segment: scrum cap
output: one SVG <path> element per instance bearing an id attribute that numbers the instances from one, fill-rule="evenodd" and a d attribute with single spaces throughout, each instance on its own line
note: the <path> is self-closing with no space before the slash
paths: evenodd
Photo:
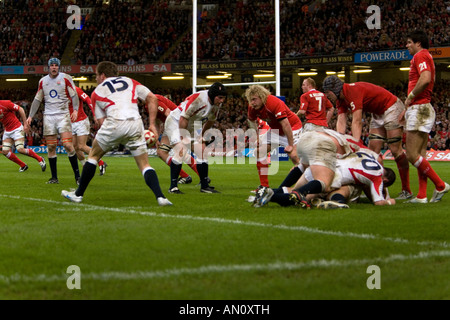
<path id="1" fill-rule="evenodd" d="M 54 58 L 50 58 L 48 61 L 48 66 L 50 67 L 51 64 L 57 64 L 59 66 L 61 65 L 61 61 L 57 58 L 53 57 Z"/>
<path id="2" fill-rule="evenodd" d="M 331 75 L 324 79 L 323 84 L 323 91 L 325 92 L 329 91 L 333 92 L 336 96 L 338 99 L 343 86 L 344 82 L 339 79 L 336 75 Z"/>
<path id="3" fill-rule="evenodd" d="M 220 96 L 226 96 L 227 94 L 226 89 L 224 85 L 218 82 L 217 82 L 210 86 L 210 87 L 208 90 L 208 95 L 212 103 L 214 103 L 214 101 L 215 97 Z"/>

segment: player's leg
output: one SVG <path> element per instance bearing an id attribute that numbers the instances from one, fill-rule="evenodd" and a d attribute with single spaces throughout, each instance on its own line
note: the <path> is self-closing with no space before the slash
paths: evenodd
<path id="1" fill-rule="evenodd" d="M 200 180 L 201 187 L 200 191 L 204 193 L 219 193 L 219 191 L 215 190 L 214 187 L 210 186 L 209 183 L 210 182 L 208 174 L 209 167 L 207 154 L 205 150 L 206 148 L 206 143 L 202 142 L 200 146 L 197 141 L 194 144 L 194 149 L 198 157 L 197 162 L 197 167 Z M 189 161 L 188 159 L 184 161 Z M 200 152 L 197 150 L 201 150 Z"/>
<path id="2" fill-rule="evenodd" d="M 387 131 L 387 140 L 388 146 L 391 151 L 396 163 L 400 177 L 402 185 L 402 191 L 400 195 L 395 199 L 408 199 L 412 197 L 412 192 L 410 187 L 409 172 L 409 162 L 404 151 L 402 146 L 403 130 L 401 127 L 396 129 L 390 130 Z"/>
<path id="3" fill-rule="evenodd" d="M 169 154 L 171 149 L 169 139 L 168 137 L 163 135 L 161 138 L 160 143 L 157 149 L 157 153 L 158 157 L 170 167 L 172 162 L 172 158 Z M 180 171 L 180 177 L 183 179 L 188 179 L 189 175 L 182 168 Z M 180 179 L 178 179 L 178 183 L 180 183 Z M 192 182 L 192 177 L 191 180 Z"/>
<path id="4" fill-rule="evenodd" d="M 169 205 L 173 205 L 164 195 L 161 189 L 156 171 L 149 165 L 148 159 L 148 155 L 145 149 L 145 153 L 138 154 L 136 149 L 134 153 L 134 158 L 138 167 L 141 172 L 148 187 L 151 189 L 155 196 L 159 205 L 162 206 Z"/>
<path id="5" fill-rule="evenodd" d="M 5 157 L 11 161 L 19 165 L 20 167 L 19 171 L 22 172 L 26 171 L 28 168 L 28 166 L 15 155 L 12 151 L 12 147 L 14 140 L 10 138 L 7 138 L 3 137 L 2 144 L 2 152 Z"/>
<path id="6" fill-rule="evenodd" d="M 406 154 L 409 162 L 413 164 L 418 169 L 419 183 L 419 192 L 413 202 L 427 203 L 427 194 L 426 190 L 428 177 L 435 185 L 436 189 L 432 198 L 433 202 L 436 202 L 436 197 L 438 197 L 438 201 L 442 198 L 443 194 L 449 191 L 450 186 L 441 179 L 433 169 L 430 164 L 426 159 L 426 148 L 428 140 L 428 135 L 435 121 L 435 112 L 432 106 L 429 104 L 415 105 L 408 108 L 405 117 L 407 122 L 406 127 L 407 132 L 406 139 Z M 429 116 L 424 117 L 425 114 Z"/>
<path id="7" fill-rule="evenodd" d="M 256 165 L 258 173 L 261 188 L 262 187 L 269 187 L 268 172 L 270 163 L 268 157 L 268 153 L 271 149 L 271 145 L 268 143 L 261 143 L 257 145 L 256 154 Z"/>
<path id="8" fill-rule="evenodd" d="M 77 184 L 79 183 L 80 174 L 78 165 L 78 161 L 77 154 L 74 147 L 72 138 L 73 140 L 72 132 L 70 131 L 60 132 L 61 139 L 64 147 L 65 148 L 68 155 L 68 158 L 70 162 Z"/>
<path id="9" fill-rule="evenodd" d="M 94 176 L 98 164 L 98 160 L 106 153 L 99 144 L 95 138 L 87 160 L 83 168 L 78 187 L 75 191 L 70 191 L 62 190 L 61 194 L 66 198 L 74 202 L 81 202 L 83 198 L 85 192 L 90 182 Z"/>
<path id="10" fill-rule="evenodd" d="M 50 167 L 51 171 L 51 177 L 49 181 L 46 183 L 59 183 L 58 181 L 57 168 L 57 158 L 56 149 L 58 141 L 56 133 L 55 135 L 49 135 L 45 136 L 45 140 L 47 145 L 48 157 Z"/>

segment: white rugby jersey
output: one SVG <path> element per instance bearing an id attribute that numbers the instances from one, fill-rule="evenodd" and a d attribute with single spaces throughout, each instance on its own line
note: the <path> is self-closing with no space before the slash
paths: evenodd
<path id="1" fill-rule="evenodd" d="M 98 119 L 106 117 L 120 120 L 141 119 L 138 106 L 138 98 L 144 101 L 151 90 L 137 81 L 127 77 L 121 76 L 118 77 L 110 77 L 106 79 L 100 84 L 95 89 L 91 96 L 92 103 L 95 107 L 95 114 Z"/>
<path id="2" fill-rule="evenodd" d="M 339 176 L 341 180 L 341 185 L 347 185 L 352 184 L 362 186 L 369 186 L 372 199 L 373 202 L 384 200 L 383 191 L 383 166 L 376 160 L 378 155 L 370 149 L 364 149 L 350 155 L 342 159 L 338 159 L 336 165 L 337 176 Z"/>
<path id="3" fill-rule="evenodd" d="M 181 116 L 189 120 L 190 124 L 195 121 L 200 121 L 209 120 L 213 121 L 216 120 L 219 109 L 219 106 L 213 105 L 209 102 L 208 95 L 208 90 L 203 90 L 195 93 L 186 98 L 177 108 L 171 111 L 171 116 L 175 118 L 178 122 Z"/>
<path id="4" fill-rule="evenodd" d="M 72 97 L 76 96 L 76 92 L 75 85 L 70 75 L 60 72 L 55 78 L 51 78 L 49 74 L 42 78 L 39 82 L 38 90 L 36 94 L 35 99 L 46 104 L 43 113 L 46 115 L 52 115 L 64 113 L 69 113 L 69 105 L 72 101 Z M 73 101 L 74 109 L 78 111 L 78 98 L 74 98 Z"/>

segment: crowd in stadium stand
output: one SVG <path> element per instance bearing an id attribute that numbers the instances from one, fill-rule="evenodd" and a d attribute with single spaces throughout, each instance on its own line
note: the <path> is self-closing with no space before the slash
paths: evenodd
<path id="1" fill-rule="evenodd" d="M 321 2 L 313 1 L 287 1 L 280 1 L 280 50 L 282 58 L 310 55 L 323 55 L 405 48 L 405 34 L 414 26 L 426 24 L 432 47 L 450 44 L 450 10 L 443 0 L 425 0 L 421 1 L 399 0 L 395 1 L 379 0 L 377 4 L 384 14 L 381 30 L 367 28 L 365 23 L 367 2 L 350 0 Z M 188 6 L 181 5 L 182 1 L 137 1 L 133 2 L 111 1 L 108 6 L 94 0 L 77 2 L 78 6 L 95 8 L 92 14 L 83 15 L 81 36 L 73 49 L 71 64 L 95 64 L 104 59 L 121 64 L 143 64 L 163 60 L 167 62 L 192 61 L 191 11 Z M 274 58 L 275 21 L 272 1 L 249 1 L 241 0 L 222 3 L 215 14 L 202 12 L 198 25 L 198 60 L 224 60 L 264 58 Z M 0 64 L 11 65 L 43 64 L 51 56 L 61 56 L 71 34 L 66 26 L 66 7 L 53 1 L 34 7 L 35 1 L 9 1 L 0 13 Z"/>

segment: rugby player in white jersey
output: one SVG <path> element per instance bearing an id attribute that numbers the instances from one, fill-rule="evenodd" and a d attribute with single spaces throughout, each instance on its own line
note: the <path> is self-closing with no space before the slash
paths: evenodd
<path id="1" fill-rule="evenodd" d="M 57 173 L 57 154 L 56 149 L 58 142 L 58 133 L 68 155 L 75 177 L 77 184 L 80 176 L 78 165 L 76 152 L 72 140 L 72 129 L 71 122 L 77 119 L 79 104 L 78 96 L 75 89 L 75 85 L 71 76 L 65 73 L 59 72 L 61 61 L 57 58 L 52 58 L 48 60 L 49 74 L 40 80 L 38 90 L 31 106 L 27 124 L 31 127 L 32 121 L 42 102 L 44 103 L 43 120 L 43 134 L 45 138 L 48 150 L 48 158 L 52 177 L 46 182 L 52 184 L 59 183 Z M 69 106 L 70 101 L 72 103 L 74 111 L 70 115 Z"/>
<path id="2" fill-rule="evenodd" d="M 304 198 L 314 206 L 318 208 L 328 209 L 341 208 L 348 208 L 347 203 L 358 198 L 362 191 L 374 205 L 394 205 L 396 201 L 390 198 L 387 192 L 387 188 L 395 182 L 396 177 L 395 173 L 392 169 L 383 167 L 378 161 L 378 154 L 367 148 L 361 148 L 359 151 L 353 152 L 343 158 L 336 158 L 336 168 L 328 191 L 320 194 L 309 194 Z M 274 190 L 266 195 L 266 201 L 259 206 L 266 205 L 268 201 L 275 202 L 283 206 L 289 206 L 298 204 L 295 197 L 289 196 L 289 190 L 283 190 L 279 188 Z M 307 168 L 293 189 L 299 189 L 303 186 L 314 180 L 310 168 Z"/>
<path id="3" fill-rule="evenodd" d="M 156 172 L 149 164 L 148 159 L 147 146 L 144 136 L 144 126 L 138 108 L 138 99 L 145 101 L 149 115 L 149 130 L 159 134 L 155 124 L 158 104 L 156 96 L 146 87 L 131 78 L 119 76 L 117 65 L 108 61 L 102 61 L 97 66 L 96 73 L 97 87 L 91 95 L 92 103 L 95 107 L 95 114 L 101 126 L 94 140 L 86 162 L 83 168 L 79 186 L 75 191 L 62 190 L 61 195 L 73 202 L 81 202 L 87 188 L 95 173 L 99 161 L 107 152 L 121 144 L 128 148 L 133 156 L 139 169 L 143 176 L 146 183 L 156 196 L 157 202 L 160 206 L 173 205 L 170 201 L 163 195 Z"/>
<path id="4" fill-rule="evenodd" d="M 212 127 L 216 119 L 219 110 L 226 98 L 226 89 L 223 84 L 216 82 L 210 86 L 208 90 L 199 91 L 186 98 L 177 108 L 172 111 L 166 119 L 163 135 L 168 137 L 170 142 L 169 148 L 174 148 L 174 155 L 170 166 L 171 182 L 169 190 L 170 193 L 181 194 L 182 192 L 177 188 L 178 179 L 182 166 L 182 162 L 189 163 L 191 157 L 187 152 L 187 148 L 184 143 L 190 144 L 191 139 L 181 139 L 181 134 L 187 133 L 185 130 L 189 131 L 189 135 L 194 138 L 194 129 L 196 129 L 196 123 L 202 128 L 200 138 L 194 141 L 194 150 L 200 149 L 199 143 L 201 146 L 201 151 L 195 152 L 197 155 L 197 168 L 200 179 L 201 188 L 200 191 L 204 193 L 217 193 L 219 192 L 209 185 L 207 156 L 204 152 L 206 145 L 204 137 L 205 132 Z"/>

